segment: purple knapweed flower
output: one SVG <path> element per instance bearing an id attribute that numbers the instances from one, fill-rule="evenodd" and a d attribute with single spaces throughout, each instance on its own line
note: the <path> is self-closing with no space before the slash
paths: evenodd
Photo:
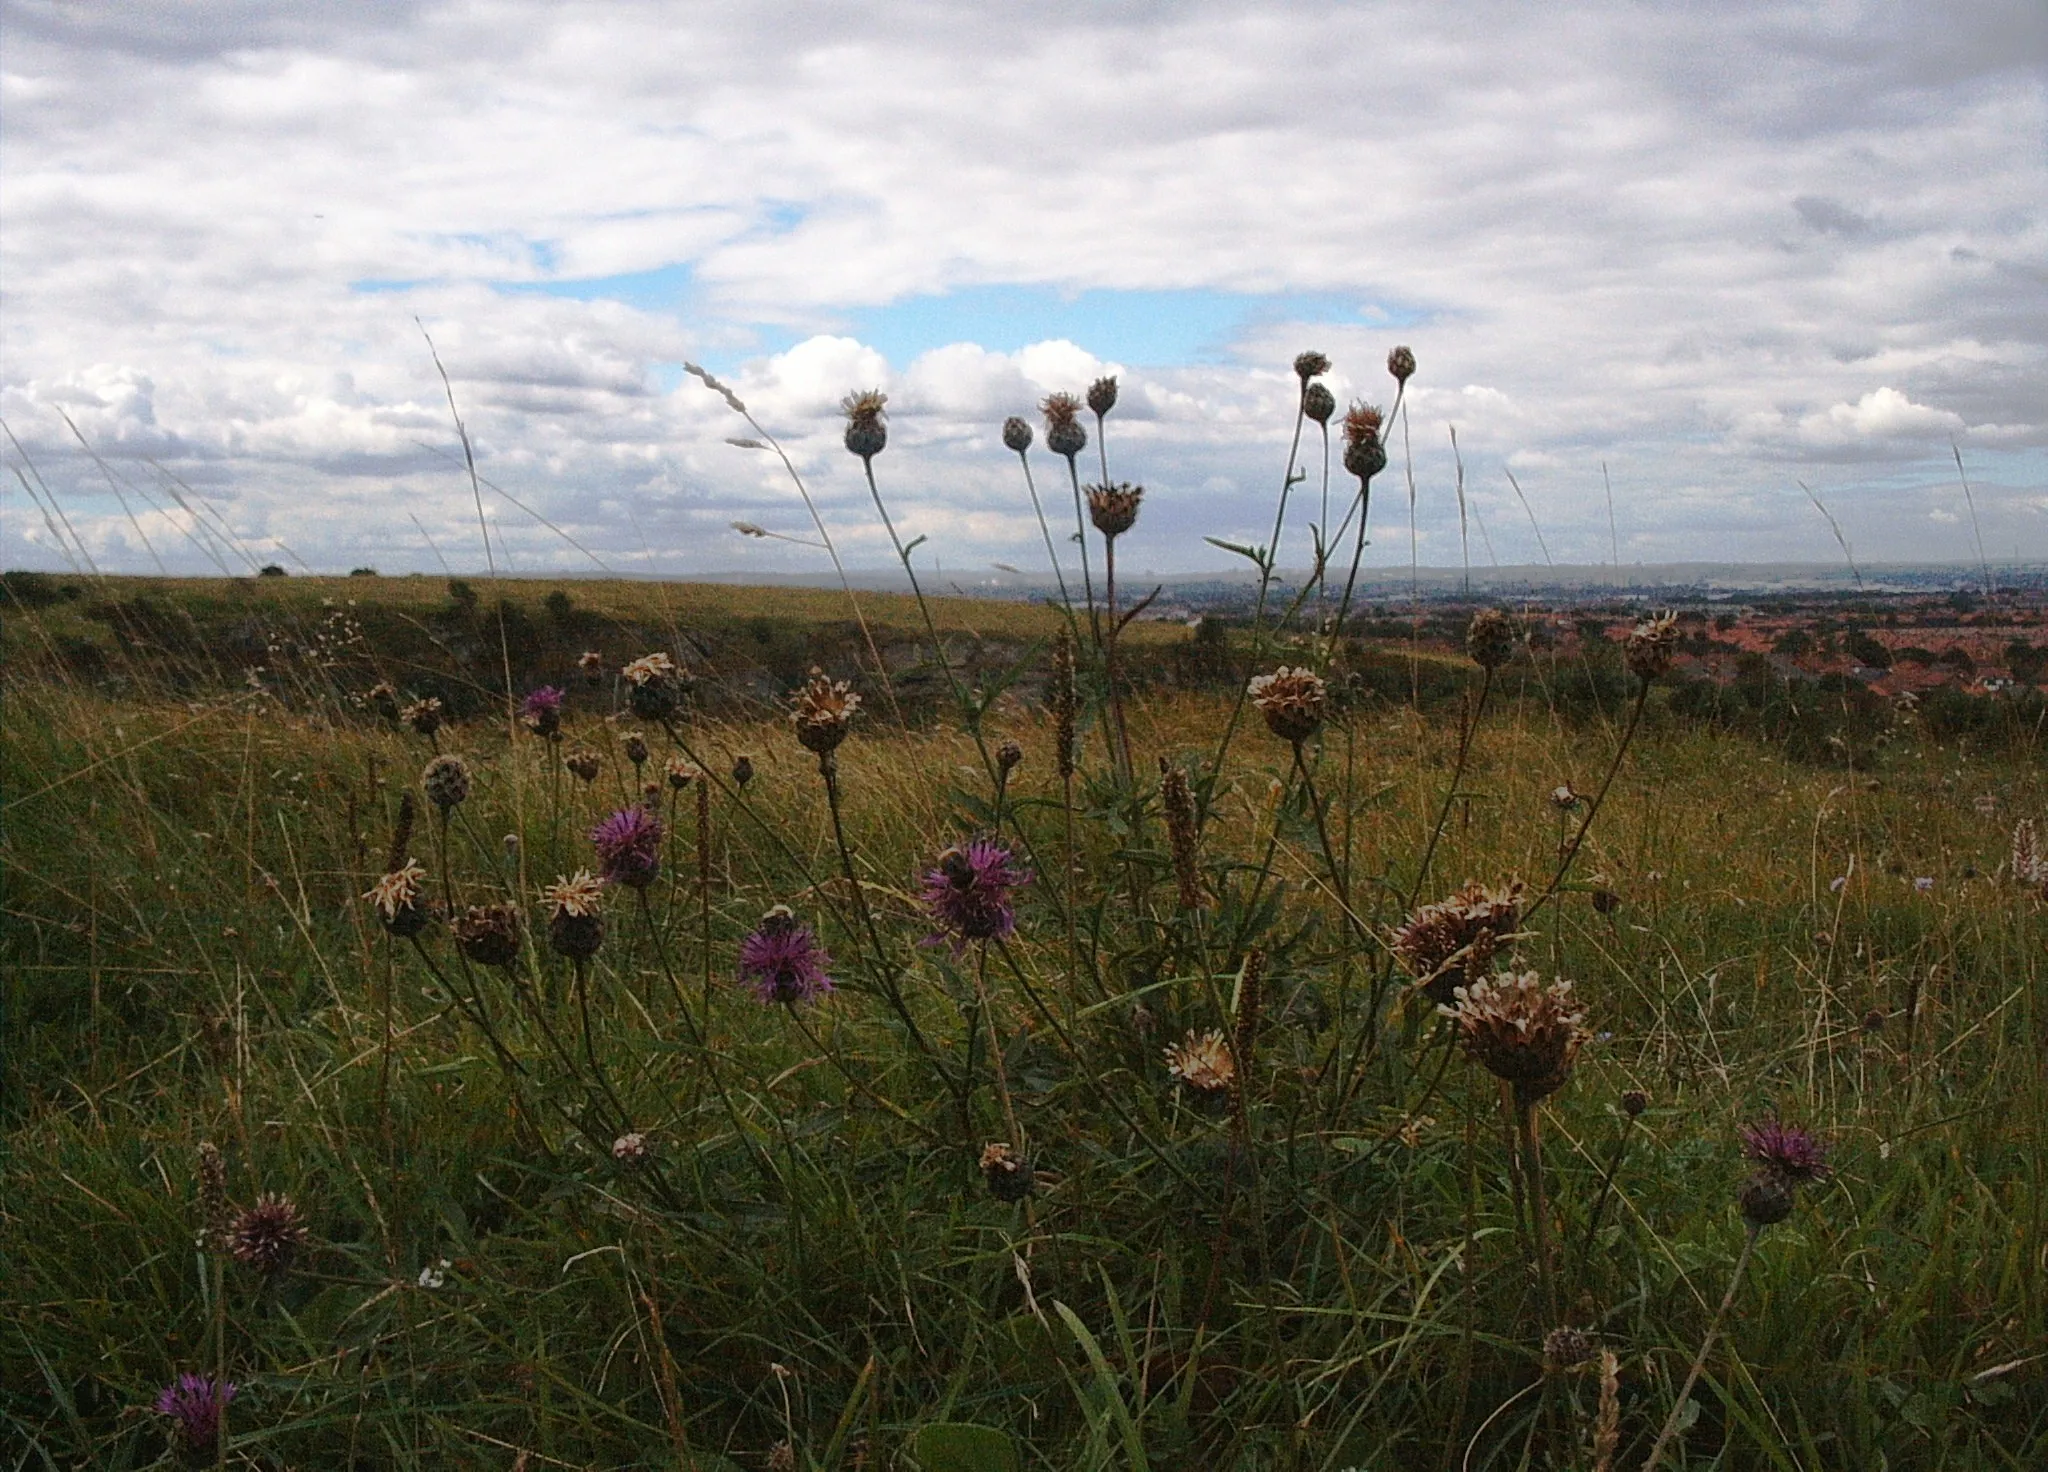
<path id="1" fill-rule="evenodd" d="M 1823 1181 L 1832 1173 L 1827 1158 L 1829 1151 L 1826 1142 L 1818 1136 L 1800 1127 L 1785 1125 L 1773 1117 L 1740 1128 L 1744 1155 L 1789 1185 Z"/>
<path id="2" fill-rule="evenodd" d="M 174 1435 L 184 1450 L 197 1453 L 214 1451 L 217 1443 L 222 1415 L 239 1388 L 235 1384 L 213 1376 L 185 1372 L 159 1394 L 153 1408 L 157 1413 L 170 1417 L 174 1423 Z"/>
<path id="3" fill-rule="evenodd" d="M 640 889 L 650 884 L 658 872 L 663 829 L 662 821 L 646 807 L 634 806 L 617 811 L 594 827 L 589 835 L 597 853 L 602 877 L 608 882 Z"/>
<path id="4" fill-rule="evenodd" d="M 1030 873 L 1014 865 L 1012 852 L 995 840 L 983 838 L 944 850 L 938 857 L 936 867 L 924 876 L 923 900 L 957 955 L 965 949 L 967 942 L 1006 938 L 1015 931 L 1014 890 L 1031 881 Z"/>
<path id="5" fill-rule="evenodd" d="M 757 998 L 765 1004 L 793 1005 L 814 1000 L 835 989 L 826 972 L 832 961 L 810 928 L 798 922 L 786 905 L 771 908 L 739 947 L 739 979 L 751 985 Z"/>
<path id="6" fill-rule="evenodd" d="M 552 736 L 560 729 L 565 693 L 561 688 L 544 685 L 530 692 L 521 703 L 520 712 L 523 722 L 537 735 L 544 737 Z"/>

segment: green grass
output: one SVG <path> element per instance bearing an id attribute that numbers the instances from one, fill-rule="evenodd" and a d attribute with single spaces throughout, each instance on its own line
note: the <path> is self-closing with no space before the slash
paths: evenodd
<path id="1" fill-rule="evenodd" d="M 447 633 L 440 580 L 288 580 L 143 589 L 211 635 L 245 604 L 271 655 L 255 691 L 209 639 L 156 661 L 69 602 L 9 618 L 4 762 L 7 1154 L 0 1222 L 0 1440 L 9 1467 L 142 1467 L 176 1460 L 149 1400 L 180 1369 L 220 1370 L 238 1382 L 225 1463 L 260 1467 L 764 1467 L 785 1441 L 798 1468 L 1001 1465 L 964 1423 L 1001 1430 L 1033 1469 L 1592 1467 L 1597 1375 L 1541 1372 L 1546 1316 L 1519 1217 L 1497 1089 L 1398 982 L 1377 1013 L 1368 998 L 1439 810 L 1448 816 L 1421 899 L 1471 879 L 1549 881 L 1562 836 L 1550 789 L 1599 787 L 1626 711 L 1557 715 L 1542 670 L 1517 663 L 1479 726 L 1452 802 L 1459 714 L 1364 695 L 1306 748 L 1338 876 L 1283 744 L 1250 718 L 1213 771 L 1230 695 L 1147 686 L 1133 697 L 1136 790 L 1119 790 L 1092 721 L 1074 794 L 1075 878 L 1041 686 L 1048 610 L 940 601 L 941 625 L 1033 666 L 981 721 L 1025 750 L 999 820 L 1035 871 L 1007 948 L 927 946 L 918 879 L 947 844 L 999 821 L 987 766 L 940 693 L 902 727 L 871 672 L 838 775 L 873 935 L 858 920 L 815 764 L 776 709 L 793 661 L 745 653 L 734 620 L 772 619 L 792 654 L 829 624 L 848 670 L 862 662 L 837 595 L 569 584 L 615 661 L 695 630 L 715 675 L 675 731 L 714 782 L 700 891 L 695 787 L 661 799 L 670 838 L 646 910 L 615 889 L 589 991 L 592 1051 L 652 1164 L 615 1163 L 616 1111 L 586 1062 L 571 973 L 548 949 L 538 886 L 592 861 L 584 830 L 638 791 L 619 738 L 644 729 L 664 762 L 670 737 L 616 714 L 614 682 L 572 684 L 568 740 L 605 760 L 587 789 L 505 719 L 501 663 L 487 646 L 463 665 L 484 713 L 439 734 L 476 772 L 444 857 L 459 902 L 514 899 L 530 922 L 518 977 L 463 966 L 439 924 L 413 949 L 386 936 L 359 897 L 381 870 L 397 802 L 432 752 L 354 701 L 389 656 L 371 625 Z M 1837 1175 L 1762 1236 L 1672 1467 L 2034 1468 L 2048 1451 L 2043 923 L 2038 902 L 2002 874 L 2013 818 L 2048 813 L 2032 748 L 1970 755 L 1906 724 L 1870 772 L 1833 772 L 1671 717 L 1659 692 L 1561 891 L 1518 944 L 1518 966 L 1573 978 L 1595 1036 L 1541 1119 L 1559 1312 L 1618 1358 L 1621 1468 L 1646 1456 L 1742 1248 L 1736 1125 L 1772 1110 L 1833 1140 Z M 288 1192 L 311 1224 L 310 1246 L 277 1282 L 200 1247 L 196 1148 L 222 1148 L 234 1202 Z M 819 927 L 841 989 L 799 1020 L 758 1004 L 733 976 L 737 942 L 777 902 Z M 1240 1113 L 1173 1084 L 1160 1050 L 1191 1030 L 1232 1029 L 1232 992 L 1248 947 L 1267 955 L 1263 1015 Z M 1157 801 L 1156 755 L 1188 763 L 1212 813 L 1198 855 L 1215 905 L 1181 911 Z M 1040 1182 L 1027 1205 L 994 1200 L 976 1167 L 983 1144 L 1010 1138 L 1005 1090 Z M 1646 1090 L 1589 1253 L 1581 1251 L 1632 1087 Z M 358 597 L 360 634 L 317 645 L 325 598 Z M 915 606 L 864 595 L 869 620 L 914 643 Z M 411 845 L 441 891 L 444 852 L 429 808 Z M 514 1063 L 508 1067 L 451 993 L 479 997 Z M 103 640 L 97 673 L 59 653 L 65 636 Z M 540 643 L 539 665 L 584 641 L 575 629 Z M 758 773 L 742 794 L 724 775 L 743 753 Z M 883 999 L 896 985 L 929 1053 Z"/>

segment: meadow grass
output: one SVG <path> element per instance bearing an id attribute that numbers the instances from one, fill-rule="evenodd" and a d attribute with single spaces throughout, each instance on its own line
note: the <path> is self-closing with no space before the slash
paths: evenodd
<path id="1" fill-rule="evenodd" d="M 1744 1244 L 1737 1125 L 1772 1115 L 1824 1134 L 1835 1171 L 1758 1241 L 1663 1466 L 2030 1469 L 2048 1453 L 2045 1004 L 2040 900 L 2006 870 L 2012 820 L 2044 808 L 2038 756 L 1950 750 L 1906 720 L 1873 775 L 1793 763 L 1777 748 L 1677 721 L 1655 691 L 1624 753 L 1625 708 L 1568 721 L 1526 658 L 1505 667 L 1467 741 L 1458 712 L 1333 688 L 1329 715 L 1297 751 L 1219 691 L 1126 690 L 1130 781 L 1086 700 L 1073 782 L 1062 782 L 1054 720 L 1023 682 L 959 719 L 896 723 L 874 678 L 833 762 L 839 812 L 772 690 L 635 722 L 615 673 L 571 686 L 563 743 L 534 738 L 497 709 L 435 733 L 473 778 L 444 828 L 426 805 L 411 841 L 433 902 L 519 905 L 525 940 L 515 969 L 465 962 L 442 922 L 401 941 L 363 900 L 433 747 L 363 708 L 364 649 L 281 648 L 251 689 L 131 667 L 96 683 L 51 657 L 71 609 L 12 617 L 4 742 L 6 1046 L 0 1433 L 11 1467 L 172 1465 L 175 1425 L 147 1407 L 184 1370 L 235 1381 L 224 1433 L 197 1460 L 256 1467 L 973 1467 L 1336 1469 L 1639 1466 L 1667 1418 Z M 1519 1150 L 1503 1091 L 1390 961 L 1390 927 L 1467 879 L 1545 886 L 1558 885 L 1497 964 L 1573 979 L 1590 1036 Z M 696 775 L 648 800 L 667 830 L 654 883 L 605 891 L 605 938 L 586 975 L 551 949 L 541 885 L 597 862 L 585 834 L 675 757 Z M 938 944 L 923 894 L 943 849 L 981 833 L 1030 869 L 1010 939 Z M 622 626 L 687 629 L 735 614 L 844 621 L 841 595 L 574 584 L 577 602 Z M 196 1162 L 202 1140 L 224 1153 L 231 1204 L 288 1194 L 311 1230 L 287 1271 L 258 1274 L 211 1239 Z M 819 933 L 839 988 L 812 1006 L 763 1005 L 735 975 L 739 944 L 778 903 Z M 326 598 L 447 600 L 439 581 L 283 579 L 156 589 L 165 600 L 270 600 L 272 627 L 317 628 Z M 1183 906 L 1157 781 L 1159 757 L 1186 768 L 1204 821 L 1193 857 L 1207 906 Z M 931 600 L 937 628 L 1033 646 L 1062 626 L 1056 609 Z M 1213 1030 L 1235 1081 L 1212 1092 L 1174 1080 L 1163 1052 Z M 1558 858 L 1586 811 L 1559 812 L 1553 788 L 1595 792 L 1619 753 L 1617 776 L 1567 873 Z M 993 1141 L 1027 1162 L 1023 1200 L 1000 1200 L 981 1161 Z M 1292 636 L 1260 641 L 1261 669 L 1331 652 Z M 915 605 L 863 594 L 868 618 L 917 636 Z M 1544 1347 L 1566 1325 L 1590 1336 L 1580 1363 Z M 601 758 L 588 785 L 559 767 L 577 746 Z M 992 781 L 1004 738 L 1023 762 Z"/>

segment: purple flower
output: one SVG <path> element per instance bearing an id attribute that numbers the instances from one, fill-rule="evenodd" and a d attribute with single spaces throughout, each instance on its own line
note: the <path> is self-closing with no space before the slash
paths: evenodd
<path id="1" fill-rule="evenodd" d="M 1744 1154 L 1786 1183 L 1799 1184 L 1824 1181 L 1832 1173 L 1827 1158 L 1829 1151 L 1825 1141 L 1805 1129 L 1783 1124 L 1774 1118 L 1767 1118 L 1754 1124 L 1743 1126 L 1740 1131 Z"/>
<path id="2" fill-rule="evenodd" d="M 222 1415 L 239 1388 L 235 1384 L 209 1375 L 201 1375 L 182 1372 L 173 1383 L 162 1391 L 154 1403 L 154 1411 L 174 1419 L 176 1436 L 186 1451 L 210 1452 L 216 1447 Z"/>
<path id="3" fill-rule="evenodd" d="M 606 881 L 640 889 L 651 883 L 658 871 L 663 830 L 661 820 L 644 806 L 633 806 L 615 812 L 592 829 L 589 836 L 595 848 L 603 877 Z"/>
<path id="4" fill-rule="evenodd" d="M 520 709 L 522 720 L 537 736 L 548 737 L 560 730 L 565 693 L 559 687 L 543 686 L 532 691 L 523 700 Z"/>
<path id="5" fill-rule="evenodd" d="M 1031 881 L 1030 873 L 1015 866 L 1011 852 L 994 839 L 975 839 L 962 846 L 950 847 L 938 856 L 936 867 L 925 875 L 923 899 L 936 923 L 950 939 L 955 955 L 964 950 L 967 942 L 1006 938 L 1015 931 L 1014 890 Z"/>
<path id="6" fill-rule="evenodd" d="M 765 1004 L 809 1002 L 835 989 L 826 972 L 832 961 L 810 928 L 800 923 L 786 906 L 773 907 L 739 947 L 739 979 L 751 985 L 758 999 Z"/>

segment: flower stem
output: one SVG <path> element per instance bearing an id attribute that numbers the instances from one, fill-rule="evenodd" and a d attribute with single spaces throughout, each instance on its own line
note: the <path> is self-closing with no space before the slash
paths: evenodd
<path id="1" fill-rule="evenodd" d="M 1685 1406 L 1700 1376 L 1722 1323 L 1727 1315 L 1752 1255 L 1760 1230 L 1755 1224 L 1747 1224 L 1745 1241 L 1727 1289 L 1670 1412 L 1649 1455 L 1643 1464 L 1642 1472 L 1653 1472 L 1660 1462 L 1667 1446 L 1678 1433 Z"/>

